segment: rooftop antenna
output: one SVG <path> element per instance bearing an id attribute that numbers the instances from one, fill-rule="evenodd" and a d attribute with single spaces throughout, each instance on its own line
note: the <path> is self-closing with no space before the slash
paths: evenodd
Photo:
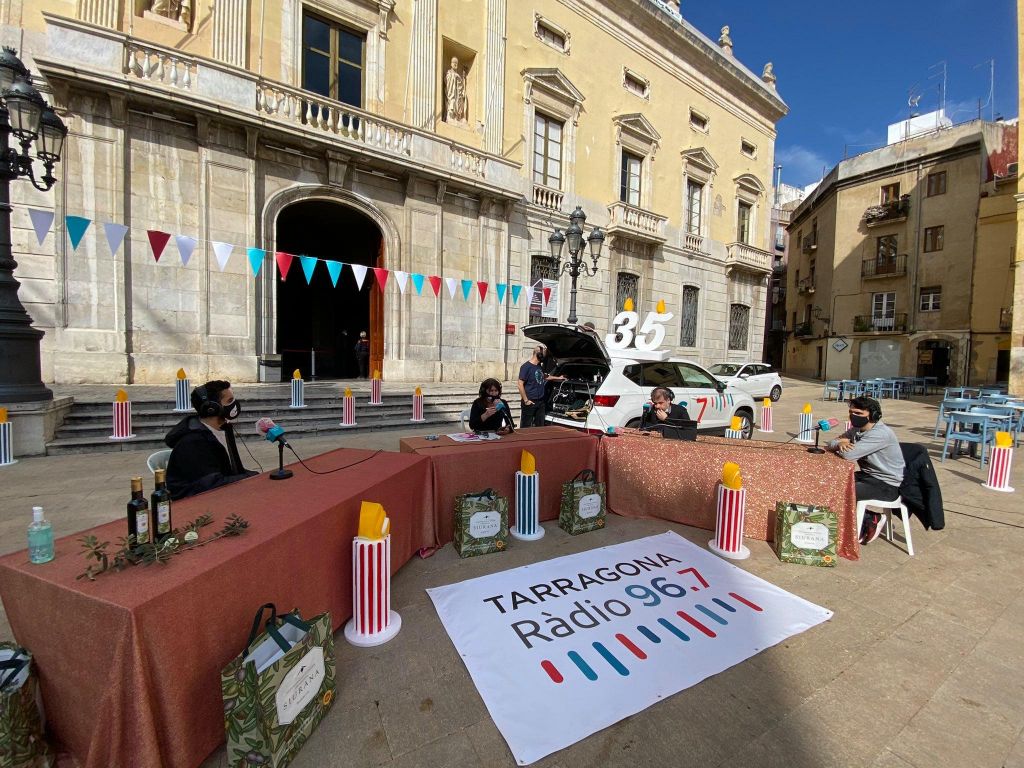
<path id="1" fill-rule="evenodd" d="M 988 63 L 990 70 L 990 86 L 988 98 L 985 104 L 979 106 L 979 120 L 982 116 L 982 110 L 986 107 L 990 107 L 990 115 L 993 123 L 995 119 L 994 114 L 994 58 L 988 60 L 975 65 L 974 69 L 981 67 Z"/>
<path id="2" fill-rule="evenodd" d="M 941 67 L 941 73 L 937 72 L 929 75 L 929 79 L 933 79 L 941 74 L 940 99 L 940 106 L 941 114 L 945 116 L 947 85 L 947 62 L 943 60 L 929 67 L 929 71 L 935 70 Z"/>

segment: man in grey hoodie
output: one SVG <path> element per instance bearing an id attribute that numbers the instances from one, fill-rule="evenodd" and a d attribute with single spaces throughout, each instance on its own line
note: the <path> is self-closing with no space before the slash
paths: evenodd
<path id="1" fill-rule="evenodd" d="M 828 449 L 849 460 L 857 462 L 860 468 L 855 474 L 857 501 L 870 500 L 892 501 L 899 497 L 905 464 L 897 437 L 889 427 L 881 422 L 882 410 L 877 400 L 869 397 L 857 397 L 849 401 L 849 418 L 852 428 L 828 445 Z M 868 511 L 865 517 L 861 535 L 861 544 L 873 541 L 884 529 L 883 518 L 880 513 Z"/>

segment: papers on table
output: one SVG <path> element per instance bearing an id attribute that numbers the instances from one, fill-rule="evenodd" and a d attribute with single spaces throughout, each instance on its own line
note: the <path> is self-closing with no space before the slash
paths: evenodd
<path id="1" fill-rule="evenodd" d="M 499 435 L 493 432 L 484 432 L 480 433 L 470 432 L 454 433 L 446 435 L 455 442 L 465 443 L 488 441 L 502 439 Z"/>

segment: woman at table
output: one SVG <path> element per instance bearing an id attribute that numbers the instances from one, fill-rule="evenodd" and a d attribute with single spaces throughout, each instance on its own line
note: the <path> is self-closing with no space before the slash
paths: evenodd
<path id="1" fill-rule="evenodd" d="M 476 432 L 485 431 L 496 432 L 500 435 L 509 434 L 513 430 L 511 413 L 507 401 L 501 398 L 502 386 L 500 382 L 493 378 L 489 378 L 480 383 L 479 396 L 473 403 L 470 410 L 469 427 Z"/>

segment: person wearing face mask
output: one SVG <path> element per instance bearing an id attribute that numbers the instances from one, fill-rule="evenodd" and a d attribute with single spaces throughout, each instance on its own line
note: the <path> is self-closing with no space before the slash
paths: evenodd
<path id="1" fill-rule="evenodd" d="M 241 413 L 241 403 L 233 396 L 230 381 L 214 380 L 194 389 L 190 397 L 197 414 L 186 416 L 167 433 L 164 441 L 172 450 L 167 467 L 167 487 L 175 501 L 258 474 L 245 468 L 241 463 L 231 422 Z"/>
<path id="2" fill-rule="evenodd" d="M 544 368 L 544 362 L 547 352 L 546 347 L 541 344 L 534 348 L 530 359 L 521 365 L 518 377 L 517 384 L 521 398 L 521 428 L 536 427 L 541 427 L 545 425 L 546 382 L 551 381 L 563 381 L 566 377 L 547 374 Z"/>
<path id="3" fill-rule="evenodd" d="M 886 425 L 881 423 L 882 411 L 879 402 L 869 397 L 857 397 L 849 401 L 849 419 L 852 427 L 837 439 L 830 442 L 828 449 L 851 461 L 856 461 L 861 469 L 855 473 L 856 483 L 855 492 L 857 501 L 868 500 L 892 501 L 900 496 L 900 487 L 903 481 L 905 462 L 895 433 Z M 884 518 L 880 513 L 867 511 L 861 531 L 861 543 L 866 544 L 878 537 L 884 528 Z"/>
<path id="4" fill-rule="evenodd" d="M 481 382 L 478 399 L 473 402 L 470 410 L 469 425 L 472 430 L 478 432 L 496 432 L 500 435 L 509 434 L 512 430 L 512 419 L 508 402 L 501 398 L 501 383 L 492 377 Z"/>

